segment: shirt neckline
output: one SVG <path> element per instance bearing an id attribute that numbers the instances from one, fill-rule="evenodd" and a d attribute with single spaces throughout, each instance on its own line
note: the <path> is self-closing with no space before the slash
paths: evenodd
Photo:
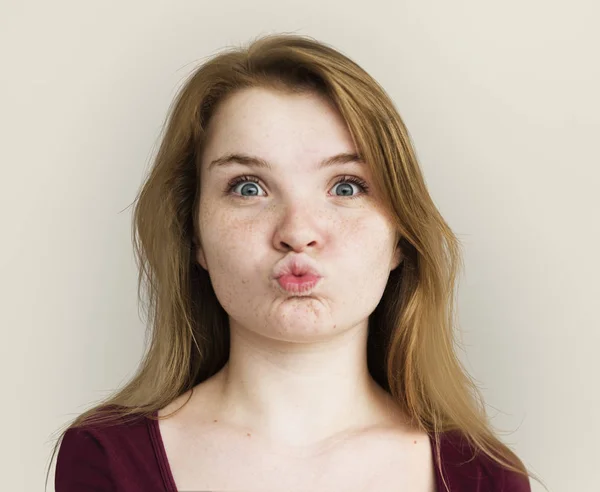
<path id="1" fill-rule="evenodd" d="M 162 480 L 167 492 L 178 492 L 174 479 L 160 430 L 158 419 L 151 418 L 153 419 L 146 419 L 148 425 L 152 443 L 158 463 Z M 158 410 L 156 410 L 152 413 L 152 417 L 158 418 Z"/>
<path id="2" fill-rule="evenodd" d="M 179 492 L 176 485 L 162 437 L 159 425 L 158 414 L 158 410 L 155 410 L 152 414 L 153 419 L 146 419 L 148 423 L 151 439 L 159 466 L 161 477 L 166 488 L 167 492 Z M 428 432 L 428 438 L 430 442 L 433 458 L 433 462 L 435 477 L 436 492 L 443 492 L 443 480 L 440 474 L 437 450 L 436 451 L 435 442 Z"/>

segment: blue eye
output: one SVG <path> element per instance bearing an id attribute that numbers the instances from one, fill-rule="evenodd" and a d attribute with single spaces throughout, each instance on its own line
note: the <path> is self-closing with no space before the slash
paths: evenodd
<path id="1" fill-rule="evenodd" d="M 334 187 L 339 184 L 346 183 L 352 183 L 360 188 L 360 194 L 350 196 L 346 195 L 338 195 L 341 196 L 345 196 L 349 198 L 356 198 L 362 195 L 367 193 L 369 189 L 367 183 L 363 180 L 359 178 L 352 176 L 344 176 L 339 180 L 335 183 Z M 346 190 L 350 189 L 351 192 L 352 187 L 346 184 Z"/>
<path id="2" fill-rule="evenodd" d="M 234 180 L 230 181 L 227 187 L 227 193 L 231 193 L 233 189 L 237 187 L 240 184 L 252 183 L 256 184 L 260 183 L 258 179 L 252 176 L 243 176 L 232 179 Z M 246 190 L 251 190 L 252 195 L 241 195 L 242 197 L 257 196 L 252 190 L 254 188 L 251 186 L 245 187 Z M 253 187 L 256 188 L 256 186 Z"/>
<path id="3" fill-rule="evenodd" d="M 354 195 L 349 195 L 352 191 L 352 187 L 347 184 L 345 188 L 339 187 L 347 194 L 343 195 L 334 195 L 337 196 L 343 196 L 352 199 L 357 198 L 368 193 L 369 188 L 366 182 L 363 180 L 354 176 L 344 176 L 334 184 L 334 187 L 343 183 L 352 183 L 359 187 L 359 193 Z M 254 176 L 240 176 L 233 179 L 228 183 L 225 192 L 230 195 L 236 187 L 241 184 L 251 183 L 258 184 L 260 183 L 259 179 Z M 242 185 L 241 190 L 245 189 L 251 193 L 250 195 L 235 195 L 241 198 L 250 198 L 258 195 L 254 193 L 253 188 L 257 188 L 252 186 L 244 187 Z"/>

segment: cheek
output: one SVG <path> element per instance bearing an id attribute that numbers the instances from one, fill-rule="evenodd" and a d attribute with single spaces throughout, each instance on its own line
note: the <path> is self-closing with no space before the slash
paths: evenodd
<path id="1" fill-rule="evenodd" d="M 200 232 L 202 239 L 202 243 L 207 255 L 211 257 L 216 257 L 223 253 L 227 253 L 239 246 L 240 238 L 247 234 L 250 227 L 251 229 L 251 222 L 242 220 L 235 214 L 227 213 L 226 208 L 213 199 L 207 198 L 200 203 L 199 222 Z"/>
<path id="2" fill-rule="evenodd" d="M 227 275 L 233 279 L 233 275 L 239 276 L 243 274 L 245 266 L 251 261 L 251 257 L 256 254 L 251 244 L 249 228 L 244 224 L 225 219 L 205 223 L 203 242 L 204 249 L 209 268 L 214 274 Z"/>
<path id="3" fill-rule="evenodd" d="M 226 307 L 236 300 L 256 275 L 252 269 L 256 267 L 256 257 L 260 252 L 256 244 L 256 238 L 255 222 L 251 221 L 241 220 L 233 215 L 213 212 L 209 208 L 205 208 L 205 212 L 201 214 L 199 222 L 203 248 L 213 288 L 221 304 Z"/>
<path id="4" fill-rule="evenodd" d="M 339 272 L 345 272 L 348 283 L 354 290 L 366 295 L 368 291 L 380 292 L 384 289 L 390 274 L 390 264 L 395 250 L 394 237 L 394 232 L 389 223 L 380 217 L 370 217 L 369 219 L 355 224 L 355 227 L 345 232 L 337 249 L 341 263 Z"/>
<path id="5" fill-rule="evenodd" d="M 332 269 L 336 274 L 361 275 L 384 275 L 389 265 L 388 257 L 392 252 L 393 232 L 390 224 L 384 216 L 371 209 L 369 210 L 349 210 L 337 214 L 316 216 L 305 224 L 321 245 L 315 253 L 317 261 L 323 262 L 324 267 Z M 261 216 L 243 210 L 233 213 L 222 206 L 217 206 L 208 200 L 209 203 L 202 203 L 199 221 L 205 254 L 210 270 L 230 275 L 230 282 L 245 273 L 247 277 L 253 266 L 257 268 L 257 258 L 263 256 L 273 258 L 277 256 L 277 252 L 268 250 L 272 247 L 273 234 L 277 231 L 276 218 L 265 214 Z M 235 282 L 247 281 L 239 278 Z M 265 262 L 258 261 L 263 267 Z"/>
<path id="6" fill-rule="evenodd" d="M 369 259 L 378 260 L 383 260 L 384 256 L 390 252 L 390 246 L 394 241 L 393 230 L 389 223 L 382 217 L 378 215 L 370 215 L 359 219 L 345 221 L 340 223 L 337 234 L 343 238 L 346 247 L 350 248 L 354 252 L 364 258 L 367 264 Z"/>

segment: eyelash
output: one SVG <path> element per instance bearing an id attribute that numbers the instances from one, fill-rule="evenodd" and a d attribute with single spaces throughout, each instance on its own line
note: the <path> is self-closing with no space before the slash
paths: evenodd
<path id="1" fill-rule="evenodd" d="M 345 198 L 353 199 L 358 198 L 364 194 L 368 194 L 369 188 L 366 182 L 363 180 L 354 176 L 342 176 L 333 186 L 346 182 L 352 183 L 358 186 L 361 190 L 361 192 L 352 196 L 346 196 Z M 225 192 L 230 195 L 232 191 L 239 183 L 250 182 L 260 184 L 260 180 L 254 176 L 239 176 L 234 178 L 228 183 Z M 248 196 L 235 195 L 245 199 L 253 197 Z"/>

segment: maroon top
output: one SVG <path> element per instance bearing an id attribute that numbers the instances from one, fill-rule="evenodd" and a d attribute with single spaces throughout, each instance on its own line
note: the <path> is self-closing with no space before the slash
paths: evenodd
<path id="1" fill-rule="evenodd" d="M 177 492 L 159 429 L 158 421 L 147 418 L 130 418 L 109 426 L 87 425 L 82 428 L 70 428 L 65 433 L 57 456 L 54 492 Z M 440 448 L 444 476 L 451 492 L 531 492 L 529 480 L 521 475 L 504 469 L 481 453 L 474 459 L 464 440 L 455 432 L 448 432 L 441 435 Z M 437 455 L 434 451 L 434 458 L 437 492 L 446 492 L 439 472 Z"/>

